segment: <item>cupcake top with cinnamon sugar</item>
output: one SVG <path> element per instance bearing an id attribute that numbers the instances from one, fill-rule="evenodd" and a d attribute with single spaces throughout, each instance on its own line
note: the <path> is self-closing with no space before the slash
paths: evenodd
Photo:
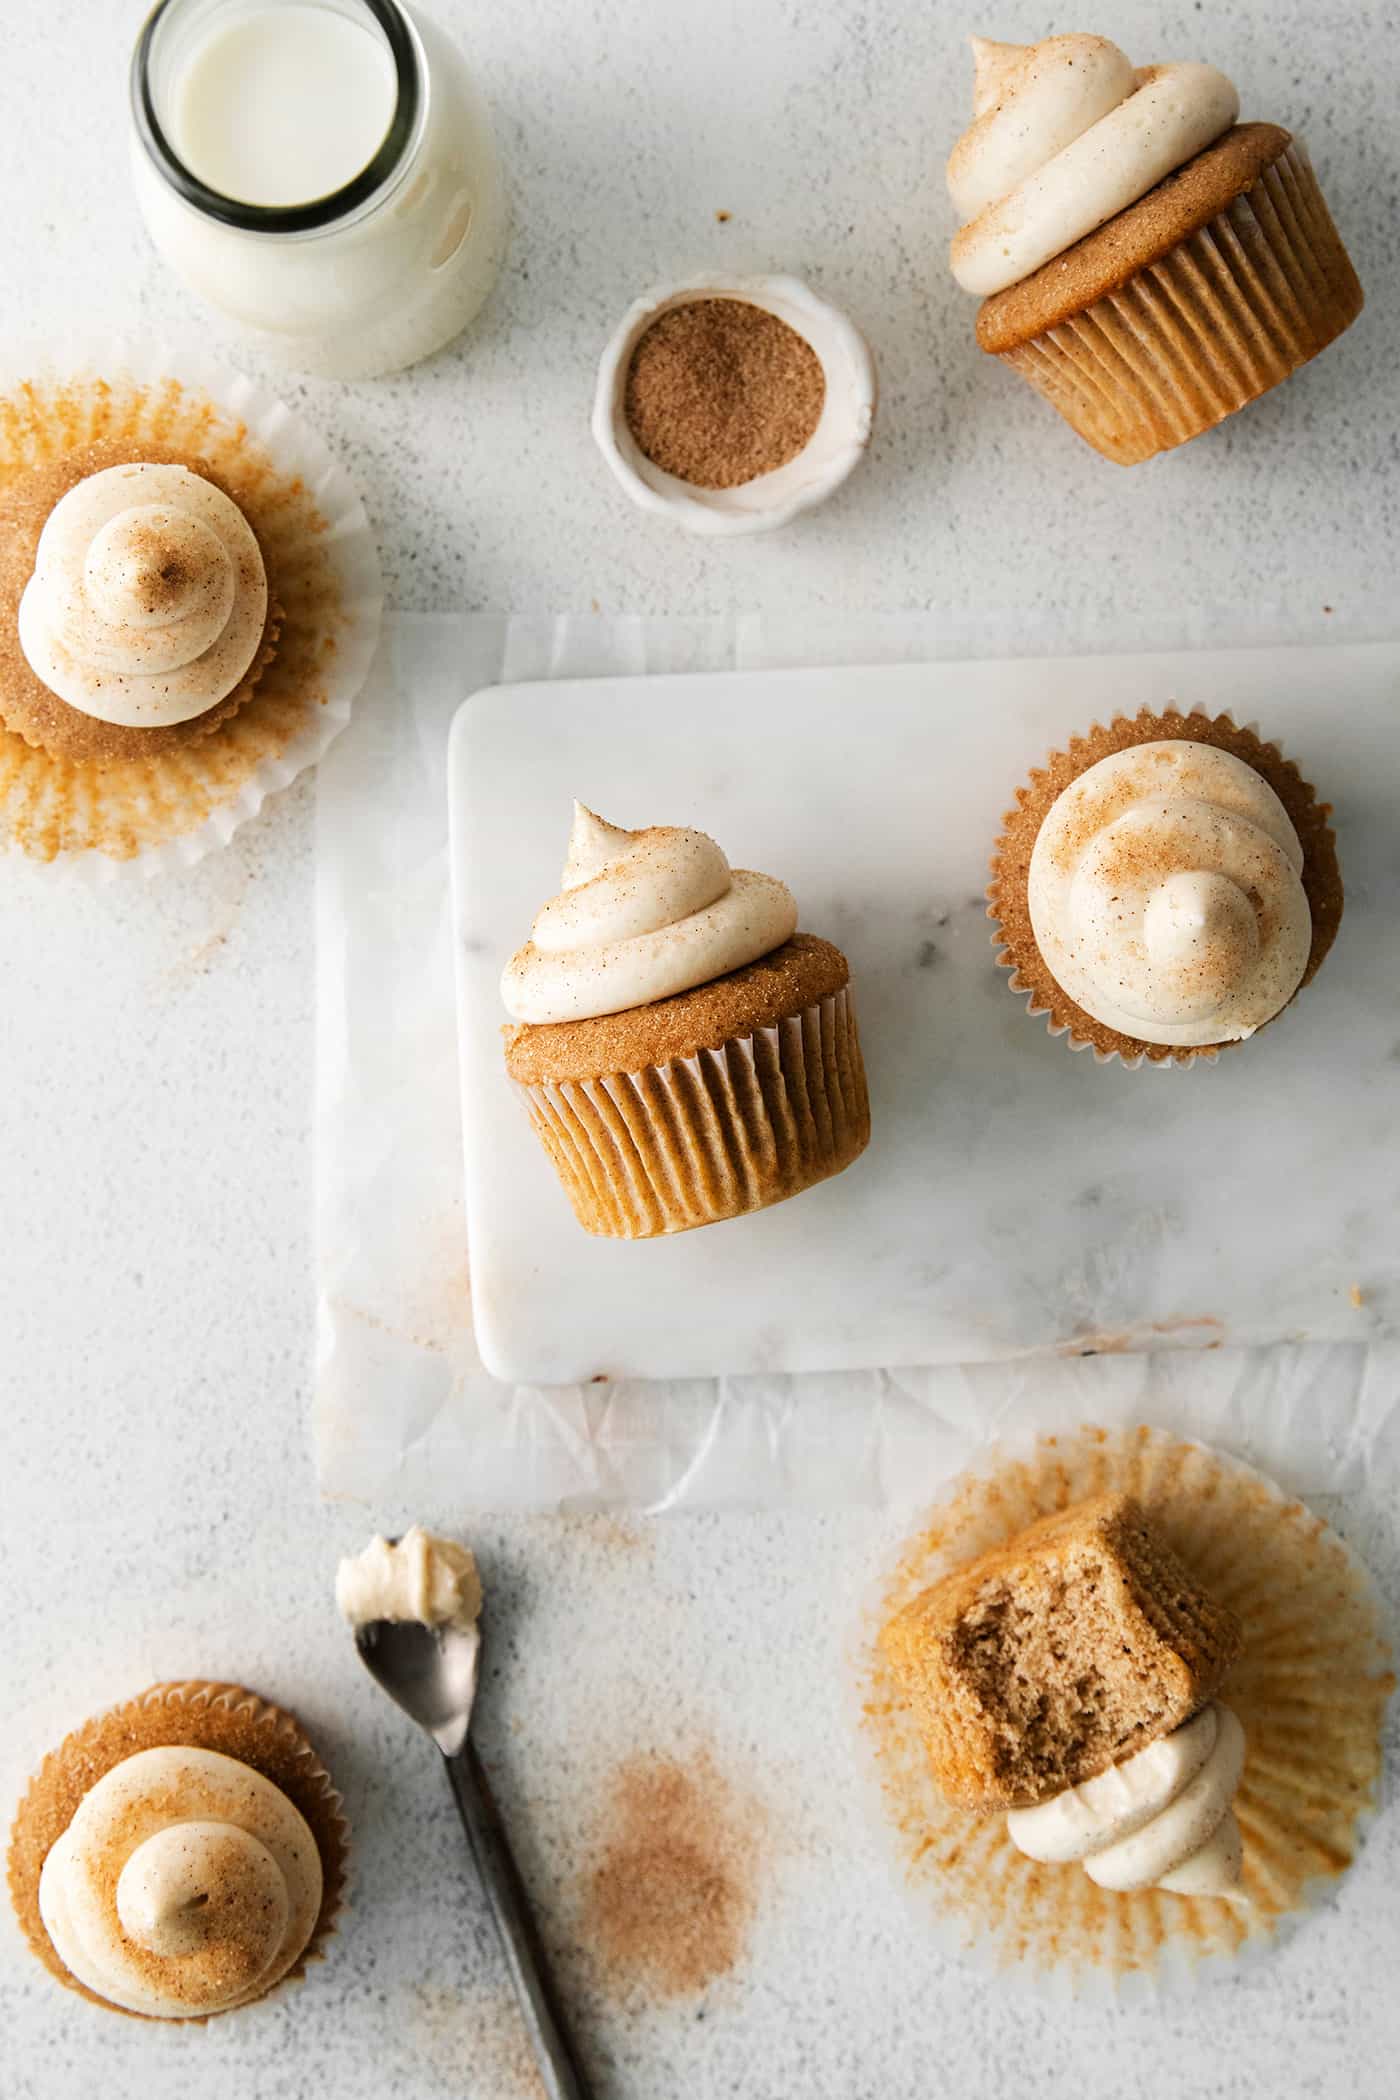
<path id="1" fill-rule="evenodd" d="M 338 1794 L 296 1718 L 238 1685 L 200 1680 L 160 1685 L 82 1725 L 43 1761 L 20 1804 L 11 1833 L 7 1868 L 11 1900 L 32 1950 L 61 1983 L 109 2009 L 149 2019 L 202 2021 L 249 2003 L 302 1974 L 333 1928 L 342 1898 L 348 1835 Z"/>
<path id="2" fill-rule="evenodd" d="M 1319 970 L 1340 925 L 1344 897 L 1329 809 L 1280 750 L 1229 718 L 1168 708 L 1098 726 L 1035 768 L 1006 817 L 992 864 L 989 911 L 1012 986 L 1072 1044 L 1131 1062 L 1186 1061 L 1245 1040 L 1276 1017 Z"/>
<path id="3" fill-rule="evenodd" d="M 154 756 L 219 728 L 247 701 L 274 654 L 281 617 L 257 534 L 228 485 L 205 459 L 161 449 L 109 441 L 79 449 L 13 480 L 0 494 L 0 722 L 51 756 L 88 763 Z"/>
<path id="4" fill-rule="evenodd" d="M 1190 1045 L 1244 1040 L 1285 1007 L 1301 980 L 1311 949 L 1311 919 L 1301 879 L 1303 851 L 1287 811 L 1266 781 L 1236 754 L 1186 738 L 1138 744 L 1106 755 L 1062 790 L 1039 828 L 1031 858 L 1026 899 L 1039 950 L 1065 992 L 1099 1021 L 1147 1042 Z"/>

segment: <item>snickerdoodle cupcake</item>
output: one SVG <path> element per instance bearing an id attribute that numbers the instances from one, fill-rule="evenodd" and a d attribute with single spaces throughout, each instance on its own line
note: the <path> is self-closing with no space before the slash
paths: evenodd
<path id="1" fill-rule="evenodd" d="M 1299 1501 L 1232 1456 L 1150 1426 L 1084 1427 L 992 1453 L 947 1490 L 872 1598 L 859 1649 L 860 1728 L 878 1786 L 880 1817 L 927 1930 L 972 1958 L 1046 1982 L 1178 1989 L 1263 1952 L 1342 1882 L 1377 1804 L 1393 1665 L 1374 1585 L 1338 1535 Z"/>
<path id="2" fill-rule="evenodd" d="M 1120 464 L 1135 464 L 1204 432 L 1287 377 L 1338 337 L 1361 312 L 1363 293 L 1302 145 L 1275 123 L 1238 123 L 1239 97 L 1233 83 L 1209 64 L 1173 63 L 1139 68 L 1104 37 L 1071 33 L 1022 47 L 975 38 L 974 122 L 949 158 L 948 187 L 963 223 L 951 246 L 957 282 L 983 299 L 976 328 L 979 345 L 1018 371 L 1101 453 Z"/>
<path id="3" fill-rule="evenodd" d="M 217 843 L 323 750 L 347 716 L 375 646 L 381 605 L 378 566 L 360 499 L 315 436 L 251 384 L 187 356 L 132 345 L 112 350 L 110 366 L 39 359 L 32 369 L 10 352 L 0 373 L 0 844 L 70 864 L 186 864 Z"/>
<path id="4" fill-rule="evenodd" d="M 501 991 L 515 1023 L 506 1033 L 506 1063 L 580 1221 L 591 1233 L 633 1240 L 682 1231 L 767 1207 L 842 1171 L 864 1150 L 870 1135 L 869 1105 L 845 955 L 827 941 L 797 932 L 797 907 L 787 887 L 767 875 L 732 869 L 720 848 L 702 832 L 673 827 L 623 831 L 577 805 L 561 893 L 537 915 L 531 939 L 506 967 Z"/>
<path id="5" fill-rule="evenodd" d="M 1320 970 L 1343 916 L 1343 890 L 1329 808 L 1280 750 L 1226 715 L 1146 711 L 1096 727 L 1035 769 L 1008 814 L 993 857 L 988 909 L 1011 988 L 1072 1047 L 1129 1065 L 1191 1062 L 1250 1039 L 1283 1011 Z"/>
<path id="6" fill-rule="evenodd" d="M 17 1917 L 34 1953 L 60 1982 L 107 2009 L 150 2019 L 200 2021 L 247 2005 L 303 1974 L 333 1931 L 343 1892 L 348 1835 L 338 1794 L 296 1719 L 240 1686 L 192 1680 L 159 1685 L 75 1730 L 41 1765 L 16 1813 L 8 1854 L 9 1887 Z"/>

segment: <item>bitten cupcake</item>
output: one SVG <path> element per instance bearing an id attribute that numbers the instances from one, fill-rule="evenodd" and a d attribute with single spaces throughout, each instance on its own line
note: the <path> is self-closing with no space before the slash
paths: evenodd
<path id="1" fill-rule="evenodd" d="M 506 1031 L 506 1064 L 582 1225 L 594 1234 L 634 1240 L 682 1231 L 767 1207 L 841 1171 L 865 1149 L 870 1129 L 868 1098 L 845 957 L 829 942 L 797 932 L 797 906 L 784 884 L 764 874 L 733 869 L 712 838 L 684 827 L 620 830 L 577 804 L 561 894 L 540 911 L 530 940 L 505 968 L 501 995 L 516 1025 Z"/>
<path id="2" fill-rule="evenodd" d="M 1239 1653 L 1242 1632 L 1235 1616 L 1201 1588 L 1130 1496 L 1105 1494 L 1042 1519 L 1011 1541 L 945 1577 L 896 1613 L 882 1633 L 884 1649 L 923 1731 L 935 1780 L 949 1801 L 981 1813 L 1008 1812 L 1008 1834 L 1019 1852 L 1044 1862 L 1080 1862 L 1098 1886 L 1125 1891 L 1156 1886 L 1180 1894 L 1228 1896 L 1241 1884 L 1242 1842 L 1232 1805 L 1244 1764 L 1244 1736 L 1238 1719 L 1213 1697 Z"/>
<path id="3" fill-rule="evenodd" d="M 1329 809 L 1280 751 L 1226 716 L 1146 711 L 1094 729 L 1048 759 L 1018 791 L 993 857 L 988 911 L 1011 988 L 1069 1044 L 1127 1064 L 1188 1062 L 1250 1039 L 1282 1012 L 1319 970 L 1339 929 L 1344 897 Z"/>
<path id="4" fill-rule="evenodd" d="M 338 1796 L 305 1733 L 291 1716 L 239 1686 L 198 1681 L 159 1685 L 77 1729 L 43 1762 L 18 1810 L 8 1851 L 9 1887 L 18 1919 L 33 1950 L 59 1981 L 108 2009 L 153 2019 L 200 2021 L 247 2005 L 303 1973 L 333 1928 L 343 1889 L 347 1834 Z"/>
<path id="5" fill-rule="evenodd" d="M 1337 1886 L 1355 1856 L 1378 1796 L 1393 1666 L 1375 1588 L 1340 1538 L 1295 1498 L 1231 1456 L 1148 1426 L 1085 1427 L 993 1452 L 953 1484 L 872 1598 L 858 1662 L 861 1736 L 872 1755 L 881 1819 L 928 1932 L 999 1971 L 1009 1965 L 1058 1988 L 1097 1978 L 1176 1992 L 1248 1951 L 1261 1951 Z"/>
<path id="6" fill-rule="evenodd" d="M 952 244 L 952 271 L 963 288 L 981 296 L 977 342 L 1022 374 L 1100 453 L 1130 465 L 1191 439 L 1279 383 L 1338 337 L 1361 312 L 1363 293 L 1302 145 L 1274 123 L 1240 123 L 1235 85 L 1209 64 L 1174 63 L 1138 68 L 1104 37 L 1071 33 L 1022 47 L 974 38 L 974 121 L 947 164 L 949 192 L 963 222 Z"/>

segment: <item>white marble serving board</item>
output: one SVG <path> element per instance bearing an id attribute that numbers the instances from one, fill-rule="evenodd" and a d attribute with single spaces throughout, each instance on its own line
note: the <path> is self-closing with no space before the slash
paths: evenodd
<path id="1" fill-rule="evenodd" d="M 467 1211 L 478 1346 L 497 1377 L 527 1384 L 995 1360 L 1029 1353 L 1379 1336 L 1400 1321 L 1400 646 L 1386 645 L 555 682 L 494 688 L 465 701 L 454 723 L 449 769 Z M 574 795 L 620 824 L 690 823 L 716 835 L 733 863 L 778 873 L 798 895 L 803 928 L 834 938 L 850 956 L 872 1097 L 871 1149 L 845 1174 L 773 1210 L 667 1240 L 629 1244 L 590 1239 L 579 1228 L 502 1070 L 498 974 L 558 879 Z M 1348 903 L 1340 938 L 1320 978 L 1279 1023 L 1211 1068 L 1128 1070 L 1071 1052 L 1026 1013 L 995 966 L 983 898 L 988 852 L 1015 784 L 1042 753 L 1101 716 L 1170 701 L 1221 709 L 1267 728 L 1334 804 Z"/>

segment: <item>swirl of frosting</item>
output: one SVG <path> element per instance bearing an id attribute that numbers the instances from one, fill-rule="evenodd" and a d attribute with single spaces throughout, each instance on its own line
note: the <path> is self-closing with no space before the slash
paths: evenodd
<path id="1" fill-rule="evenodd" d="M 132 728 L 164 727 L 200 716 L 228 695 L 250 669 L 263 636 L 268 604 L 267 578 L 256 536 L 235 503 L 209 481 L 180 465 L 134 463 L 105 469 L 78 482 L 54 507 L 39 538 L 34 569 L 20 601 L 18 628 L 22 650 L 36 676 L 63 701 L 90 717 Z"/>
<path id="2" fill-rule="evenodd" d="M 948 163 L 948 186 L 963 224 L 952 242 L 951 260 L 954 277 L 968 291 L 987 297 L 1020 281 L 1140 198 L 1229 129 L 1238 116 L 1238 93 L 1226 76 L 1206 64 L 1174 63 L 1136 70 L 1118 47 L 1103 37 L 1070 33 L 1022 47 L 974 37 L 974 123 L 956 145 Z"/>
<path id="3" fill-rule="evenodd" d="M 784 884 L 763 874 L 731 869 L 721 849 L 701 831 L 660 826 L 633 832 L 610 825 L 577 803 L 560 895 L 544 907 L 534 922 L 531 940 L 508 963 L 502 979 L 502 1000 L 516 1021 L 543 1024 L 601 1017 L 670 997 L 753 962 L 783 944 L 797 928 L 796 904 Z"/>
<path id="4" fill-rule="evenodd" d="M 1119 1765 L 1030 1809 L 1013 1811 L 1007 1817 L 1008 1834 L 1022 1854 L 1045 1863 L 1082 1862 L 1090 1878 L 1106 1889 L 1122 1893 L 1155 1887 L 1190 1896 L 1232 1896 L 1239 1891 L 1242 1875 L 1242 1838 L 1231 1806 L 1242 1774 L 1246 1748 L 1243 1728 L 1230 1709 L 1212 1702 L 1178 1730 L 1150 1744 Z"/>
<path id="5" fill-rule="evenodd" d="M 1060 987 L 1095 1021 L 1151 1044 L 1195 1046 L 1245 1039 L 1286 1006 L 1304 976 L 1312 943 L 1311 913 L 1301 879 L 1303 852 L 1293 825 L 1273 789 L 1246 761 L 1213 746 L 1188 740 L 1166 740 L 1128 747 L 1097 762 L 1060 793 L 1039 829 L 1028 870 L 1028 906 L 1037 946 Z"/>
<path id="6" fill-rule="evenodd" d="M 171 1746 L 140 1751 L 109 1770 L 86 1794 L 67 1828 L 43 1862 L 38 1900 L 44 1925 L 61 1960 L 78 1981 L 112 2005 L 153 2018 L 195 2018 L 222 2012 L 262 1995 L 294 1966 L 312 1936 L 322 1901 L 322 1868 L 313 1834 L 294 1804 L 270 1779 L 236 1759 L 200 1748 Z"/>

